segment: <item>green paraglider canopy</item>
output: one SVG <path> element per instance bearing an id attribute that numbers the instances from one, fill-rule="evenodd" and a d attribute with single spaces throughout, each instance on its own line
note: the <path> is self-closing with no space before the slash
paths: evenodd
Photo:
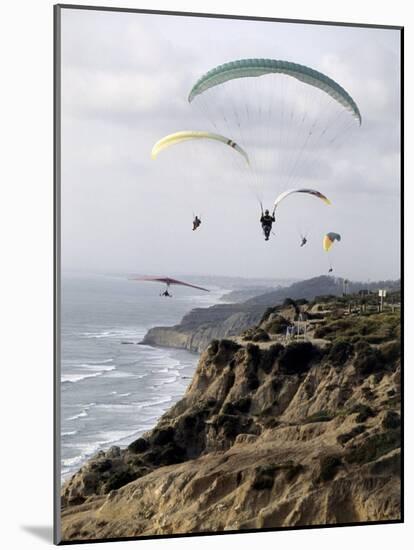
<path id="1" fill-rule="evenodd" d="M 326 93 L 348 110 L 356 117 L 361 125 L 361 115 L 357 105 L 347 91 L 331 78 L 324 74 L 309 67 L 287 61 L 271 59 L 241 59 L 220 65 L 210 70 L 199 79 L 193 87 L 188 97 L 189 103 L 198 95 L 211 88 L 234 79 L 250 77 L 256 77 L 272 73 L 281 73 L 292 77 L 305 83 L 320 89 Z"/>
<path id="2" fill-rule="evenodd" d="M 278 194 L 293 189 L 309 189 L 311 181 L 318 182 L 325 180 L 334 154 L 349 132 L 354 132 L 361 123 L 362 118 L 357 104 L 345 88 L 325 74 L 308 66 L 288 61 L 273 59 L 251 58 L 230 61 L 212 68 L 197 80 L 190 90 L 188 101 L 207 119 L 206 130 L 229 137 L 249 154 L 249 164 L 239 165 L 234 175 L 238 182 L 245 182 L 249 186 L 259 203 L 267 202 L 266 195 L 271 186 Z"/>

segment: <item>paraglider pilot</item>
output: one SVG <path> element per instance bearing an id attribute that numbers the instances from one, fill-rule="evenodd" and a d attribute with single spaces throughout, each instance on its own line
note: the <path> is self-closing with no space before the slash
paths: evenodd
<path id="1" fill-rule="evenodd" d="M 193 221 L 193 231 L 195 231 L 201 224 L 201 219 L 196 215 Z"/>
<path id="2" fill-rule="evenodd" d="M 301 240 L 300 248 L 301 247 L 303 247 L 307 242 L 307 241 L 306 237 L 303 236 Z"/>
<path id="3" fill-rule="evenodd" d="M 272 227 L 273 222 L 275 222 L 275 216 L 270 214 L 268 209 L 266 209 L 263 215 L 263 211 L 260 220 L 265 237 L 265 241 L 269 240 L 269 238 Z"/>

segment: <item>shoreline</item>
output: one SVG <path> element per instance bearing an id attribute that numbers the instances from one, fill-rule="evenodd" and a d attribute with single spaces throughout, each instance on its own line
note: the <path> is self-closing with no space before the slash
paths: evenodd
<path id="1" fill-rule="evenodd" d="M 133 389 L 139 388 L 139 381 L 144 376 L 149 380 L 155 375 L 154 384 L 150 387 L 155 392 L 147 399 L 134 397 L 115 391 L 110 392 L 115 397 L 104 403 L 94 399 L 92 390 L 89 403 L 79 404 L 77 413 L 66 416 L 66 428 L 62 424 L 60 440 L 61 449 L 65 444 L 67 449 L 80 449 L 73 452 L 74 456 L 62 456 L 60 469 L 61 473 L 61 485 L 68 481 L 86 463 L 99 452 L 106 452 L 112 447 L 125 448 L 138 437 L 153 429 L 163 414 L 182 398 L 192 378 L 198 363 L 200 354 L 193 350 L 175 349 L 170 347 L 150 345 L 142 342 L 144 335 L 140 334 L 139 341 L 128 341 L 132 345 L 126 346 L 127 340 L 121 339 L 118 344 L 133 350 L 133 345 L 138 345 L 141 350 L 148 349 L 147 359 L 137 354 L 137 363 L 143 365 L 144 358 L 147 363 L 147 372 L 141 375 L 135 374 L 136 379 L 131 385 Z M 96 426 L 97 435 L 101 434 L 101 440 L 90 443 L 89 448 L 83 441 L 75 439 L 79 429 L 67 427 L 67 423 L 86 421 L 91 414 L 97 415 L 96 408 L 112 408 L 124 408 L 132 419 L 130 429 L 117 428 L 117 421 L 109 422 L 106 427 Z M 105 368 L 100 372 L 87 372 L 77 377 L 61 372 L 61 385 L 62 391 L 75 384 L 77 388 L 84 388 L 87 382 L 100 379 L 101 384 L 107 379 L 121 374 L 122 365 L 116 364 Z M 187 313 L 196 307 L 207 308 L 220 302 L 220 298 L 229 290 L 221 289 L 214 293 L 214 299 L 207 305 L 191 300 Z M 156 381 L 160 376 L 164 376 L 163 381 Z"/>
<path id="2" fill-rule="evenodd" d="M 132 415 L 135 419 L 130 431 L 112 439 L 107 440 L 93 446 L 90 451 L 82 452 L 81 456 L 73 457 L 73 467 L 71 463 L 72 459 L 61 459 L 61 486 L 70 479 L 87 462 L 98 453 L 107 451 L 112 447 L 126 448 L 131 442 L 154 428 L 162 416 L 182 398 L 190 382 L 197 367 L 200 356 L 199 353 L 171 348 L 163 348 L 159 346 L 146 346 L 155 350 L 165 351 L 171 363 L 171 367 L 165 367 L 170 371 L 178 371 L 173 384 L 182 383 L 182 392 L 169 395 L 165 392 L 152 402 L 145 401 L 132 403 L 125 403 L 121 405 L 114 404 L 114 406 L 124 406 L 128 408 L 135 407 L 137 415 L 144 410 L 153 413 L 141 427 L 137 427 L 136 415 Z M 79 414 L 74 416 L 80 418 L 88 416 L 90 410 L 94 407 L 105 407 L 109 406 L 97 403 L 87 403 Z M 177 358 L 176 354 L 184 354 L 193 359 L 193 365 L 184 359 Z M 77 431 L 71 432 L 61 431 L 61 441 L 68 436 L 75 435 Z M 168 381 L 162 387 L 168 387 Z M 111 429 L 108 429 L 105 433 L 111 433 Z"/>

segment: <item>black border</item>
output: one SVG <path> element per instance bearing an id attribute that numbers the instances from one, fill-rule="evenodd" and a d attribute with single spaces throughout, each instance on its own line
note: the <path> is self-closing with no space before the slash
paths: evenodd
<path id="1" fill-rule="evenodd" d="M 53 105 L 54 115 L 54 159 L 53 163 L 54 181 L 54 278 L 54 420 L 54 522 L 53 526 L 54 544 L 63 545 L 176 538 L 238 534 L 245 534 L 299 530 L 398 524 L 404 523 L 404 359 L 404 317 L 405 313 L 404 300 L 405 296 L 404 287 L 404 26 L 339 22 L 219 14 L 173 11 L 67 4 L 55 4 L 54 8 L 54 29 L 53 42 L 54 64 L 54 101 Z M 60 300 L 61 296 L 60 265 L 60 230 L 61 208 L 60 195 L 61 185 L 61 41 L 61 9 L 68 9 L 162 15 L 255 21 L 316 25 L 400 30 L 400 53 L 401 59 L 400 82 L 400 103 L 401 107 L 400 118 L 400 225 L 401 247 L 400 251 L 401 301 L 401 324 L 402 328 L 401 343 L 402 360 L 401 387 L 402 398 L 401 403 L 401 470 L 400 519 L 364 522 L 325 524 L 273 528 L 249 529 L 209 532 L 183 533 L 129 537 L 118 537 L 106 539 L 85 539 L 62 541 L 60 530 L 61 515 L 60 504 L 60 375 L 60 322 Z"/>

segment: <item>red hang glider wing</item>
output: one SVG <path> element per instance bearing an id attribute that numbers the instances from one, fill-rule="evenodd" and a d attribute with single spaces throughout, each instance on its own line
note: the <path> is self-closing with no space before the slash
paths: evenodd
<path id="1" fill-rule="evenodd" d="M 181 281 L 167 277 L 163 278 L 159 277 L 135 277 L 137 278 L 133 278 L 133 280 L 142 281 L 148 281 L 159 282 L 164 283 L 168 285 L 180 285 L 189 287 L 204 291 L 209 292 L 209 289 L 208 289 L 198 286 Z"/>

